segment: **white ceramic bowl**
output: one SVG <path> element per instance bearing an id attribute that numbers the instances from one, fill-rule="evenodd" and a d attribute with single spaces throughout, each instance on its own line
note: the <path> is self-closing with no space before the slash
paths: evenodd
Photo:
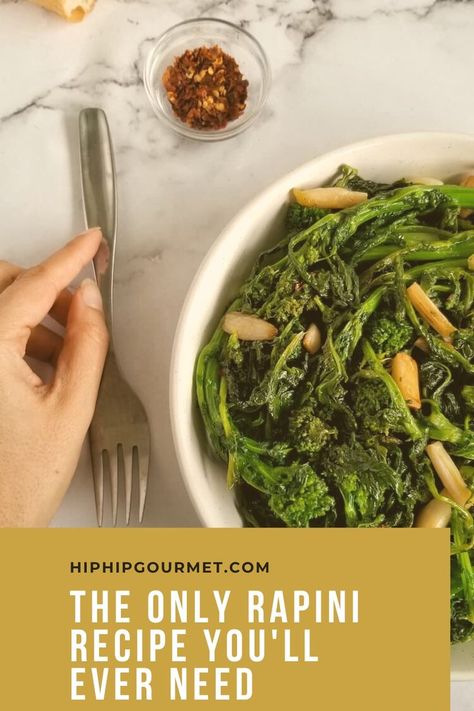
<path id="1" fill-rule="evenodd" d="M 404 176 L 431 176 L 445 179 L 474 168 L 474 136 L 440 133 L 411 133 L 381 137 L 346 146 L 311 160 L 278 180 L 247 205 L 224 229 L 205 258 L 190 288 L 181 314 L 176 333 L 170 375 L 170 402 L 173 433 L 180 468 L 189 493 L 203 524 L 209 527 L 238 527 L 242 525 L 231 494 L 226 488 L 225 467 L 210 456 L 194 395 L 193 379 L 196 357 L 214 329 L 219 318 L 236 293 L 259 252 L 276 240 L 282 228 L 286 204 L 291 187 L 323 185 L 332 179 L 341 163 L 348 163 L 358 168 L 363 176 L 377 180 L 389 181 Z M 459 646 L 453 650 L 453 678 L 474 678 L 474 643 Z"/>

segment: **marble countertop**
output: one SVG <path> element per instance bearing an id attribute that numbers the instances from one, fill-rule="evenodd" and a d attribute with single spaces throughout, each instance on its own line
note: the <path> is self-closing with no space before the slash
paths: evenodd
<path id="1" fill-rule="evenodd" d="M 114 138 L 118 176 L 120 230 L 117 259 L 115 338 L 121 365 L 147 408 L 153 431 L 150 489 L 145 523 L 150 526 L 187 526 L 199 524 L 182 484 L 173 451 L 168 416 L 168 370 L 172 341 L 181 304 L 199 262 L 224 225 L 243 204 L 274 179 L 304 161 L 337 146 L 373 135 L 418 130 L 472 132 L 472 38 L 474 34 L 474 2 L 425 0 L 237 0 L 99 0 L 93 13 L 81 24 L 71 25 L 21 0 L 0 0 L 0 173 L 1 257 L 26 265 L 40 259 L 83 228 L 78 162 L 77 116 L 81 107 L 98 105 L 106 109 Z M 260 40 L 268 54 L 274 79 L 270 97 L 261 119 L 248 132 L 230 141 L 212 144 L 191 142 L 165 130 L 150 110 L 141 81 L 143 62 L 156 37 L 175 22 L 198 15 L 224 18 L 242 24 Z M 77 476 L 55 523 L 70 526 L 95 524 L 88 454 L 85 450 Z M 474 710 L 474 686 L 455 685 L 453 710 Z"/>

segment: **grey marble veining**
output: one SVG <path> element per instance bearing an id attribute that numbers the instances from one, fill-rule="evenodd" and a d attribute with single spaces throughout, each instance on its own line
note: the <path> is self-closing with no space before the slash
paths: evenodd
<path id="1" fill-rule="evenodd" d="M 472 2 L 345 0 L 299 0 L 255 3 L 246 0 L 221 2 L 203 1 L 99 0 L 95 10 L 81 25 L 71 25 L 27 3 L 2 0 L 0 7 L 0 106 L 1 212 L 8 229 L 2 240 L 3 256 L 25 264 L 40 258 L 82 226 L 77 147 L 77 112 L 85 105 L 101 105 L 107 110 L 116 146 L 120 204 L 120 238 L 117 269 L 117 342 L 124 367 L 145 398 L 154 423 L 156 500 L 149 504 L 149 524 L 195 523 L 181 486 L 174 461 L 166 413 L 167 371 L 171 342 L 180 305 L 198 263 L 227 220 L 260 189 L 293 166 L 331 147 L 371 135 L 405 130 L 434 129 L 469 131 L 471 127 L 469 88 L 474 7 Z M 269 54 L 274 85 L 262 118 L 250 131 L 231 141 L 210 145 L 191 142 L 164 130 L 150 111 L 141 81 L 144 60 L 156 37 L 174 22 L 197 15 L 224 17 L 244 25 L 260 39 Z M 92 522 L 67 506 L 58 521 Z M 87 471 L 75 482 L 86 500 Z"/>

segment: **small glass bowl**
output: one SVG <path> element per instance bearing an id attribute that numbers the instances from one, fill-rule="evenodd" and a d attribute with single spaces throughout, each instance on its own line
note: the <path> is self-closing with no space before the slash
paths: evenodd
<path id="1" fill-rule="evenodd" d="M 170 28 L 159 37 L 147 59 L 144 70 L 144 85 L 153 110 L 160 120 L 180 134 L 190 138 L 205 141 L 214 141 L 226 139 L 240 134 L 256 120 L 264 105 L 270 88 L 271 76 L 267 57 L 261 45 L 250 33 L 227 21 L 210 18 L 199 18 L 182 22 Z M 193 128 L 184 123 L 174 114 L 166 94 L 162 81 L 163 72 L 176 58 L 187 50 L 216 44 L 237 61 L 243 76 L 249 82 L 246 109 L 240 117 L 228 123 L 224 128 L 203 130 Z"/>

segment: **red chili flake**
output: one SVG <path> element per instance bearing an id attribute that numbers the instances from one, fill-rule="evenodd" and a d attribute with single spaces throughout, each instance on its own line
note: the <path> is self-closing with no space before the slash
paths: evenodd
<path id="1" fill-rule="evenodd" d="M 237 63 L 234 58 L 226 54 L 218 45 L 208 47 L 201 47 L 191 50 L 187 50 L 180 56 L 175 58 L 174 63 L 166 68 L 162 78 L 168 99 L 175 114 L 184 122 L 194 129 L 213 130 L 224 128 L 228 122 L 236 119 L 243 113 L 246 107 L 248 81 L 244 79 Z"/>

